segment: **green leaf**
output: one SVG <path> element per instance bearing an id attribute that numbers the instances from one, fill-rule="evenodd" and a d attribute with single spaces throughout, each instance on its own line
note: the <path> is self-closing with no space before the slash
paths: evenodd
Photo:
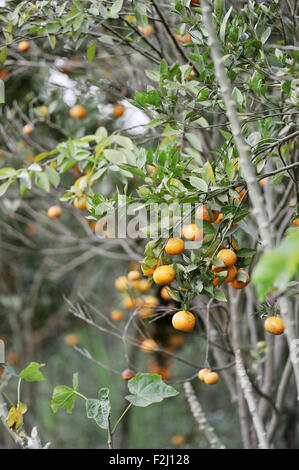
<path id="1" fill-rule="evenodd" d="M 239 106 L 242 106 L 244 99 L 243 101 L 243 96 L 241 92 L 238 88 L 234 87 L 232 94 L 233 99 L 234 99 Z"/>
<path id="2" fill-rule="evenodd" d="M 6 46 L 2 47 L 2 48 L 0 52 L 0 60 L 1 64 L 4 64 L 7 56 L 7 46 Z"/>
<path id="3" fill-rule="evenodd" d="M 8 181 L 4 183 L 1 185 L 0 186 L 0 197 L 4 195 L 9 187 L 12 183 L 11 179 L 10 181 L 9 179 Z"/>
<path id="4" fill-rule="evenodd" d="M 220 27 L 220 38 L 223 42 L 225 39 L 226 26 L 230 15 L 232 11 L 232 5 L 225 15 Z"/>
<path id="5" fill-rule="evenodd" d="M 0 169 L 0 180 L 4 179 L 9 178 L 16 175 L 17 173 L 17 171 L 15 169 L 11 168 L 4 168 Z"/>
<path id="6" fill-rule="evenodd" d="M 123 4 L 123 0 L 115 0 L 112 6 L 109 14 L 113 16 L 118 14 L 121 9 Z"/>
<path id="7" fill-rule="evenodd" d="M 53 392 L 51 403 L 51 406 L 53 413 L 56 413 L 60 408 L 65 409 L 68 413 L 72 413 L 74 406 L 76 398 L 76 394 L 74 390 L 70 387 L 61 385 L 57 386 L 56 386 Z"/>
<path id="8" fill-rule="evenodd" d="M 267 27 L 263 33 L 261 37 L 261 40 L 262 44 L 265 44 L 269 37 L 271 33 L 271 28 L 269 27 Z"/>
<path id="9" fill-rule="evenodd" d="M 96 49 L 96 43 L 94 40 L 89 46 L 87 49 L 87 56 L 89 61 L 91 62 L 93 59 L 95 55 Z"/>
<path id="10" fill-rule="evenodd" d="M 50 186 L 49 179 L 46 173 L 47 172 L 41 172 L 36 174 L 36 183 L 39 187 L 47 192 L 51 191 L 50 190 Z"/>
<path id="11" fill-rule="evenodd" d="M 98 394 L 99 399 L 88 399 L 86 402 L 86 409 L 87 417 L 95 420 L 97 425 L 103 429 L 108 429 L 108 419 L 111 411 L 109 395 L 109 388 L 101 388 Z"/>
<path id="12" fill-rule="evenodd" d="M 73 388 L 76 392 L 78 388 L 78 372 L 77 372 L 73 374 Z"/>
<path id="13" fill-rule="evenodd" d="M 193 134 L 189 133 L 186 133 L 185 135 L 187 139 L 192 146 L 193 147 L 197 150 L 200 151 L 202 151 L 202 146 L 201 142 L 198 137 Z"/>
<path id="14" fill-rule="evenodd" d="M 29 382 L 37 381 L 41 381 L 45 380 L 43 374 L 38 370 L 46 364 L 40 364 L 35 362 L 31 362 L 25 369 L 23 369 L 19 376 L 23 379 Z"/>
<path id="15" fill-rule="evenodd" d="M 49 179 L 53 186 L 57 188 L 60 182 L 60 177 L 57 171 L 53 168 L 49 166 L 46 167 L 46 172 Z"/>
<path id="16" fill-rule="evenodd" d="M 194 176 L 191 176 L 190 179 L 190 184 L 197 189 L 201 191 L 206 192 L 208 191 L 208 186 L 206 182 L 202 179 Z"/>
<path id="17" fill-rule="evenodd" d="M 179 393 L 171 386 L 165 384 L 162 380 L 161 376 L 156 374 L 143 373 L 139 373 L 128 382 L 128 387 L 131 394 L 124 397 L 135 406 L 144 407 L 151 405 L 153 403 L 160 402 L 164 399 L 170 397 L 175 396 Z"/>

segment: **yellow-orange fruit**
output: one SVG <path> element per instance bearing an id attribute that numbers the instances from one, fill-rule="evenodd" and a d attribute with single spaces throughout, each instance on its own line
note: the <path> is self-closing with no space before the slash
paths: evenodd
<path id="1" fill-rule="evenodd" d="M 176 33 L 174 35 L 177 42 L 182 44 L 187 43 L 193 43 L 191 35 L 188 33 L 187 33 L 183 35 Z"/>
<path id="2" fill-rule="evenodd" d="M 264 177 L 266 178 L 261 178 L 263 179 L 259 180 L 259 184 L 263 187 L 264 187 L 267 181 L 267 177 Z"/>
<path id="3" fill-rule="evenodd" d="M 151 285 L 149 281 L 146 279 L 139 279 L 135 281 L 133 281 L 131 286 L 133 290 L 136 290 L 142 292 L 146 292 L 150 289 Z"/>
<path id="4" fill-rule="evenodd" d="M 221 222 L 223 218 L 223 213 L 220 213 L 215 221 L 216 224 L 222 223 Z"/>
<path id="5" fill-rule="evenodd" d="M 128 380 L 132 379 L 135 375 L 135 373 L 130 369 L 129 368 L 125 369 L 122 373 L 122 379 L 124 380 Z"/>
<path id="6" fill-rule="evenodd" d="M 203 205 L 202 205 L 197 209 L 196 214 L 196 218 L 208 221 L 208 222 L 212 222 L 211 217 L 210 219 L 209 211 L 207 207 Z M 212 214 L 215 221 L 217 219 L 219 215 L 219 211 L 213 209 Z"/>
<path id="7" fill-rule="evenodd" d="M 172 444 L 176 446 L 180 446 L 184 444 L 186 441 L 184 437 L 185 436 L 180 435 L 176 435 L 172 437 Z"/>
<path id="8" fill-rule="evenodd" d="M 157 167 L 157 165 L 152 165 L 148 164 L 147 166 L 146 164 L 146 169 L 149 174 L 152 175 L 156 169 Z"/>
<path id="9" fill-rule="evenodd" d="M 241 190 L 241 188 L 237 187 L 236 186 L 235 191 L 237 191 L 239 194 L 239 196 L 234 199 L 234 202 L 238 202 L 245 201 L 247 198 L 246 190 L 244 189 Z"/>
<path id="10" fill-rule="evenodd" d="M 77 334 L 73 333 L 70 333 L 64 337 L 64 343 L 69 346 L 77 346 L 79 342 L 79 338 Z"/>
<path id="11" fill-rule="evenodd" d="M 237 260 L 237 256 L 236 255 L 232 250 L 228 249 L 223 249 L 218 252 L 217 257 L 218 258 L 224 263 L 226 267 L 230 267 L 230 266 L 234 265 Z"/>
<path id="12" fill-rule="evenodd" d="M 60 206 L 56 205 L 49 207 L 48 212 L 48 217 L 51 218 L 55 218 L 59 217 L 62 213 L 62 208 Z"/>
<path id="13" fill-rule="evenodd" d="M 156 297 L 152 296 L 145 296 L 143 300 L 143 305 L 140 307 L 139 312 L 139 317 L 144 319 L 154 314 L 154 308 L 159 305 L 159 301 Z"/>
<path id="14" fill-rule="evenodd" d="M 184 250 L 184 241 L 178 238 L 169 238 L 167 242 L 165 248 L 165 252 L 170 255 L 176 255 L 182 253 Z"/>
<path id="15" fill-rule="evenodd" d="M 128 279 L 131 281 L 135 281 L 139 279 L 140 277 L 140 272 L 136 270 L 133 270 L 128 273 Z"/>
<path id="16" fill-rule="evenodd" d="M 244 273 L 246 276 L 246 280 L 245 282 L 237 280 L 236 278 L 231 282 L 230 283 L 231 287 L 232 287 L 235 289 L 241 289 L 247 286 L 250 280 L 250 278 L 248 274 L 245 270 L 241 269 L 239 269 L 236 274 L 236 275 L 239 273 Z"/>
<path id="17" fill-rule="evenodd" d="M 171 300 L 171 296 L 169 294 L 169 290 L 171 290 L 170 288 L 166 286 L 167 287 L 163 287 L 160 293 L 161 297 L 165 300 Z"/>
<path id="18" fill-rule="evenodd" d="M 172 334 L 169 339 L 168 344 L 173 347 L 175 348 L 181 346 L 185 341 L 185 337 L 183 335 L 179 334 Z"/>
<path id="19" fill-rule="evenodd" d="M 148 267 L 145 267 L 141 266 L 141 269 L 144 275 L 148 277 L 152 275 L 157 267 L 161 265 L 160 259 L 156 258 L 155 257 L 156 264 L 147 268 Z"/>
<path id="20" fill-rule="evenodd" d="M 120 276 L 115 280 L 114 284 L 115 288 L 119 291 L 124 291 L 128 289 L 128 283 L 129 285 L 128 278 L 125 276 Z"/>
<path id="21" fill-rule="evenodd" d="M 191 70 L 190 74 L 187 78 L 188 81 L 192 81 L 194 76 L 195 76 L 195 74 L 194 70 Z"/>
<path id="22" fill-rule="evenodd" d="M 87 114 L 87 110 L 84 106 L 80 105 L 76 105 L 72 107 L 69 112 L 70 117 L 77 119 L 79 119 L 84 118 Z"/>
<path id="23" fill-rule="evenodd" d="M 138 26 L 139 31 L 146 36 L 150 36 L 153 32 L 153 27 L 150 23 L 144 28 L 140 26 Z"/>
<path id="24" fill-rule="evenodd" d="M 25 41 L 21 41 L 18 45 L 18 51 L 20 52 L 24 52 L 28 50 L 30 46 L 29 42 L 24 40 Z"/>
<path id="25" fill-rule="evenodd" d="M 275 335 L 279 335 L 283 333 L 285 328 L 283 320 L 281 317 L 268 317 L 265 322 L 264 325 L 266 331 Z"/>
<path id="26" fill-rule="evenodd" d="M 299 218 L 297 218 L 293 220 L 293 224 L 296 226 L 299 226 Z"/>
<path id="27" fill-rule="evenodd" d="M 115 117 L 119 117 L 123 115 L 125 110 L 124 106 L 121 104 L 115 104 L 113 107 L 112 116 Z"/>
<path id="28" fill-rule="evenodd" d="M 172 318 L 172 324 L 175 329 L 182 331 L 190 331 L 194 328 L 196 321 L 195 317 L 191 312 L 183 310 L 176 313 Z"/>
<path id="29" fill-rule="evenodd" d="M 74 201 L 74 205 L 77 209 L 82 210 L 86 209 L 86 202 L 85 195 L 80 195 L 82 196 L 75 197 Z"/>
<path id="30" fill-rule="evenodd" d="M 204 381 L 205 376 L 206 374 L 211 372 L 211 370 L 207 368 L 202 368 L 204 369 L 199 370 L 198 375 L 198 379 L 202 381 Z"/>
<path id="31" fill-rule="evenodd" d="M 40 106 L 37 112 L 37 116 L 40 118 L 44 118 L 44 117 L 48 116 L 49 112 L 48 107 L 44 105 L 43 105 L 41 106 Z"/>
<path id="32" fill-rule="evenodd" d="M 225 280 L 225 283 L 228 283 L 232 282 L 235 278 L 237 274 L 237 269 L 233 264 L 227 271 L 227 276 Z"/>
<path id="33" fill-rule="evenodd" d="M 153 353 L 154 351 L 152 350 L 157 349 L 158 349 L 158 346 L 156 342 L 152 339 L 146 339 L 144 340 L 143 340 L 140 346 L 140 349 L 145 353 Z"/>
<path id="34" fill-rule="evenodd" d="M 128 295 L 124 297 L 123 302 L 123 306 L 127 309 L 135 309 L 139 304 L 140 306 L 140 301 L 134 297 L 129 295 Z"/>
<path id="35" fill-rule="evenodd" d="M 195 225 L 197 224 L 188 224 L 190 225 L 183 226 L 181 231 L 182 237 L 190 241 L 201 240 L 204 238 L 204 233 Z"/>
<path id="36" fill-rule="evenodd" d="M 115 322 L 121 321 L 124 317 L 124 313 L 120 310 L 116 309 L 111 311 L 110 316 L 111 320 Z"/>
<path id="37" fill-rule="evenodd" d="M 171 283 L 175 278 L 175 271 L 171 266 L 165 265 L 163 265 L 156 268 L 153 274 L 153 279 L 156 284 L 161 285 L 165 285 Z"/>
<path id="38" fill-rule="evenodd" d="M 34 130 L 34 126 L 31 124 L 26 124 L 23 128 L 23 133 L 27 135 L 31 134 Z"/>
<path id="39" fill-rule="evenodd" d="M 218 382 L 219 378 L 218 374 L 215 372 L 208 372 L 204 377 L 204 382 L 208 385 L 216 384 Z"/>
<path id="40" fill-rule="evenodd" d="M 148 295 L 144 297 L 144 304 L 147 305 L 154 307 L 158 306 L 159 305 L 159 301 L 157 297 L 150 295 Z"/>
<path id="41" fill-rule="evenodd" d="M 158 364 L 154 361 L 149 361 L 149 372 L 153 374 L 157 374 L 160 375 L 163 380 L 168 380 L 171 378 L 170 365 L 171 364 L 160 365 Z"/>

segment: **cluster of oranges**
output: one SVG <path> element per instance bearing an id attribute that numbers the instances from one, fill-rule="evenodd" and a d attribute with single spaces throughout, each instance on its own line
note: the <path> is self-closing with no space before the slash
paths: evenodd
<path id="1" fill-rule="evenodd" d="M 87 206 L 86 205 L 86 198 L 84 194 L 82 194 L 75 197 L 73 203 L 76 208 L 80 210 L 85 210 Z M 62 213 L 62 209 L 61 207 L 57 205 L 53 205 L 48 208 L 48 212 L 47 213 L 49 218 L 56 218 L 60 217 Z"/>

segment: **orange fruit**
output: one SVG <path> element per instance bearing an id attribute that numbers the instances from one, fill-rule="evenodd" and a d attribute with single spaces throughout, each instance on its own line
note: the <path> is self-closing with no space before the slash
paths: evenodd
<path id="1" fill-rule="evenodd" d="M 191 0 L 190 4 L 191 8 L 192 6 L 195 7 L 199 5 L 200 5 L 200 0 Z"/>
<path id="2" fill-rule="evenodd" d="M 133 270 L 128 273 L 128 279 L 131 281 L 135 281 L 139 279 L 140 277 L 140 272 L 136 270 Z"/>
<path id="3" fill-rule="evenodd" d="M 124 317 L 124 313 L 120 310 L 116 309 L 111 311 L 110 316 L 111 320 L 115 322 L 121 321 Z"/>
<path id="4" fill-rule="evenodd" d="M 23 133 L 27 135 L 31 134 L 34 130 L 34 126 L 31 124 L 26 124 L 23 128 Z"/>
<path id="5" fill-rule="evenodd" d="M 154 308 L 159 305 L 159 301 L 156 297 L 152 296 L 145 296 L 144 299 L 143 304 L 139 310 L 139 317 L 142 318 L 146 318 L 154 314 Z"/>
<path id="6" fill-rule="evenodd" d="M 76 105 L 72 107 L 71 108 L 69 112 L 70 117 L 77 119 L 79 119 L 84 118 L 87 114 L 87 110 L 84 106 L 80 105 Z"/>
<path id="7" fill-rule="evenodd" d="M 241 269 L 239 269 L 236 274 L 236 277 L 239 272 L 244 273 L 246 276 L 246 280 L 245 282 L 237 280 L 236 278 L 231 282 L 230 283 L 231 287 L 235 289 L 241 289 L 247 286 L 250 280 L 250 278 L 248 274 L 245 270 Z"/>
<path id="8" fill-rule="evenodd" d="M 172 290 L 167 286 L 165 287 L 163 287 L 160 293 L 161 297 L 165 300 L 171 300 L 171 296 L 169 294 L 169 290 Z"/>
<path id="9" fill-rule="evenodd" d="M 192 81 L 194 76 L 195 76 L 195 74 L 194 70 L 191 70 L 190 74 L 187 78 L 188 81 Z"/>
<path id="10" fill-rule="evenodd" d="M 190 331 L 194 328 L 196 321 L 195 317 L 191 312 L 183 310 L 176 313 L 174 315 L 172 319 L 172 324 L 175 329 L 182 331 Z"/>
<path id="11" fill-rule="evenodd" d="M 147 166 L 146 164 L 146 169 L 149 174 L 152 175 L 156 169 L 157 167 L 157 165 L 152 165 L 148 164 Z"/>
<path id="12" fill-rule="evenodd" d="M 132 379 L 135 375 L 135 373 L 130 369 L 128 368 L 124 370 L 121 375 L 122 375 L 122 379 L 124 380 L 128 380 Z"/>
<path id="13" fill-rule="evenodd" d="M 237 257 L 235 253 L 232 250 L 228 249 L 223 249 L 218 252 L 217 257 L 218 258 L 224 263 L 226 267 L 230 267 L 235 264 L 236 260 L 237 262 Z"/>
<path id="14" fill-rule="evenodd" d="M 191 35 L 188 33 L 184 34 L 184 35 L 176 33 L 174 33 L 175 39 L 176 39 L 178 43 L 182 44 L 187 43 L 193 43 Z"/>
<path id="15" fill-rule="evenodd" d="M 215 372 L 209 372 L 204 375 L 204 382 L 208 385 L 216 384 L 218 382 L 219 378 L 218 374 Z"/>
<path id="16" fill-rule="evenodd" d="M 30 46 L 29 42 L 25 40 L 23 41 L 21 41 L 18 45 L 18 51 L 20 52 L 24 52 L 28 50 Z"/>
<path id="17" fill-rule="evenodd" d="M 37 229 L 35 224 L 31 222 L 29 222 L 26 226 L 25 230 L 28 235 L 34 235 L 36 233 Z"/>
<path id="18" fill-rule="evenodd" d="M 113 106 L 112 116 L 115 117 L 119 117 L 123 115 L 125 110 L 124 106 L 122 104 L 118 104 L 118 103 Z"/>
<path id="19" fill-rule="evenodd" d="M 203 205 L 202 205 L 197 209 L 196 214 L 196 218 L 208 221 L 208 222 L 212 222 L 211 217 L 210 219 L 209 211 L 207 207 Z M 217 219 L 219 215 L 219 211 L 214 210 L 213 209 L 212 214 L 215 221 Z"/>
<path id="20" fill-rule="evenodd" d="M 184 249 L 184 241 L 178 238 L 169 238 L 166 244 L 165 249 L 166 253 L 170 255 L 176 255 L 182 253 Z"/>
<path id="21" fill-rule="evenodd" d="M 275 317 L 268 317 L 265 322 L 264 325 L 266 331 L 275 335 L 279 335 L 283 333 L 285 329 L 284 323 L 282 318 L 277 316 Z"/>
<path id="22" fill-rule="evenodd" d="M 244 201 L 247 199 L 246 189 L 242 189 L 242 191 L 240 187 L 236 187 L 235 190 L 236 191 L 239 193 L 239 196 L 234 199 L 234 202 L 241 202 L 241 200 Z"/>
<path id="23" fill-rule="evenodd" d="M 0 72 L 0 79 L 4 80 L 8 75 L 9 73 L 8 69 L 4 68 L 5 69 L 1 69 Z"/>
<path id="24" fill-rule="evenodd" d="M 156 342 L 152 339 L 146 339 L 144 340 L 143 340 L 140 346 L 142 352 L 147 353 L 153 353 L 154 351 L 152 350 L 157 349 L 158 349 L 158 346 Z"/>
<path id="25" fill-rule="evenodd" d="M 156 258 L 153 259 L 156 261 L 156 264 L 152 266 L 148 267 L 145 267 L 141 266 L 141 269 L 144 275 L 148 277 L 152 275 L 157 267 L 161 265 L 160 259 Z"/>
<path id="26" fill-rule="evenodd" d="M 299 218 L 297 218 L 293 220 L 293 224 L 296 226 L 299 226 Z"/>
<path id="27" fill-rule="evenodd" d="M 182 237 L 190 241 L 198 240 L 202 240 L 204 237 L 204 233 L 195 225 L 197 224 L 191 224 L 182 227 L 182 232 L 181 230 Z"/>
<path id="28" fill-rule="evenodd" d="M 184 436 L 180 435 L 176 435 L 172 437 L 172 444 L 176 446 L 180 446 L 184 444 L 185 444 L 186 440 L 185 440 Z"/>
<path id="29" fill-rule="evenodd" d="M 139 31 L 146 36 L 150 36 L 153 32 L 154 30 L 152 25 L 150 24 L 149 24 L 144 28 L 140 26 L 138 26 Z"/>
<path id="30" fill-rule="evenodd" d="M 220 213 L 215 221 L 216 224 L 218 224 L 222 221 L 223 217 L 223 213 Z"/>
<path id="31" fill-rule="evenodd" d="M 151 285 L 149 281 L 146 279 L 138 279 L 140 280 L 133 281 L 132 284 L 132 289 L 142 292 L 146 292 L 150 289 Z"/>
<path id="32" fill-rule="evenodd" d="M 44 117 L 48 116 L 49 112 L 48 107 L 44 105 L 43 105 L 41 106 L 40 106 L 37 112 L 37 116 L 40 118 L 46 118 Z"/>
<path id="33" fill-rule="evenodd" d="M 134 309 L 140 305 L 140 301 L 134 297 L 129 295 L 126 295 L 123 300 L 123 306 L 127 309 Z"/>
<path id="34" fill-rule="evenodd" d="M 69 346 L 77 346 L 79 342 L 79 338 L 77 334 L 73 333 L 70 333 L 64 337 L 64 343 Z"/>
<path id="35" fill-rule="evenodd" d="M 55 218 L 59 217 L 62 213 L 62 210 L 60 206 L 56 205 L 49 207 L 48 212 L 48 217 L 51 218 Z"/>
<path id="36" fill-rule="evenodd" d="M 263 187 L 264 187 L 267 181 L 267 177 L 264 177 L 266 178 L 261 178 L 263 179 L 259 180 L 259 184 Z"/>
<path id="37" fill-rule="evenodd" d="M 115 288 L 119 291 L 124 291 L 128 289 L 128 283 L 129 285 L 128 278 L 125 276 L 120 276 L 115 280 L 114 284 Z"/>
<path id="38" fill-rule="evenodd" d="M 171 378 L 170 365 L 171 364 L 161 365 L 158 364 L 154 361 L 150 361 L 149 364 L 149 372 L 153 374 L 157 374 L 160 375 L 163 380 L 168 380 Z"/>
<path id="39" fill-rule="evenodd" d="M 180 346 L 183 345 L 184 341 L 185 341 L 185 337 L 183 335 L 179 334 L 172 334 L 169 339 L 168 344 L 173 347 L 175 348 Z"/>
<path id="40" fill-rule="evenodd" d="M 86 209 L 86 202 L 85 195 L 80 195 L 82 196 L 75 197 L 74 202 L 73 202 L 75 207 L 80 210 L 82 210 Z"/>
<path id="41" fill-rule="evenodd" d="M 198 379 L 202 381 L 204 381 L 205 376 L 206 374 L 211 372 L 211 370 L 207 368 L 202 368 L 204 369 L 199 370 L 198 375 Z"/>
<path id="42" fill-rule="evenodd" d="M 153 279 L 155 283 L 159 285 L 163 285 L 171 283 L 175 278 L 175 271 L 172 266 L 167 265 L 163 265 L 156 268 L 153 274 Z"/>

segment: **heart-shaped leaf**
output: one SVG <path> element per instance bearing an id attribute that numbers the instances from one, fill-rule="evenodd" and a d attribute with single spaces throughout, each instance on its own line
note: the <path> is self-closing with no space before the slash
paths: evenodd
<path id="1" fill-rule="evenodd" d="M 143 373 L 138 373 L 135 377 L 131 379 L 128 383 L 129 390 L 131 394 L 126 396 L 125 398 L 136 406 L 145 407 L 150 405 L 156 402 L 160 402 L 164 399 L 170 397 L 175 396 L 179 393 L 171 386 L 165 384 L 162 380 L 161 376 L 157 374 Z"/>

